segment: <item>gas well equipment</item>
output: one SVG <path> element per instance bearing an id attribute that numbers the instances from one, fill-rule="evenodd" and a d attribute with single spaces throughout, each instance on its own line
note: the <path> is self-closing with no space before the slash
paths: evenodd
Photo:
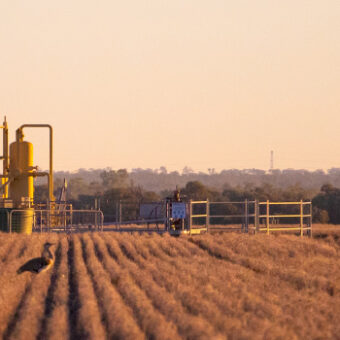
<path id="1" fill-rule="evenodd" d="M 32 234 L 32 230 L 34 215 L 34 190 L 33 179 L 36 177 L 45 176 L 48 178 L 49 206 L 55 201 L 53 194 L 53 130 L 51 125 L 45 124 L 25 124 L 20 126 L 16 131 L 16 140 L 9 145 L 8 134 L 8 124 L 5 117 L 2 127 L 3 133 L 3 154 L 0 158 L 3 162 L 3 173 L 1 177 L 0 219 L 0 231 L 14 231 L 20 233 Z M 23 131 L 27 128 L 45 128 L 49 129 L 49 172 L 39 172 L 38 167 L 33 165 L 33 144 L 24 140 L 24 135 Z"/>

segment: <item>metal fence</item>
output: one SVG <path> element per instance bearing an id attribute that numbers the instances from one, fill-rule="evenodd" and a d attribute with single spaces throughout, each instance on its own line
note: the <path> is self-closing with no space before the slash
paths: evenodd
<path id="1" fill-rule="evenodd" d="M 243 200 L 245 201 L 236 201 L 214 202 L 209 202 L 209 209 L 210 213 L 209 218 L 209 229 L 214 230 L 214 229 L 230 231 L 235 231 L 248 232 L 249 226 L 252 222 L 254 224 L 256 208 L 255 210 L 256 201 Z M 223 227 L 216 227 L 216 225 L 223 225 Z"/>
<path id="2" fill-rule="evenodd" d="M 153 224 L 156 231 L 157 230 L 164 228 L 165 220 L 166 219 L 165 214 L 166 206 L 165 202 L 154 202 L 148 203 L 128 202 L 118 201 L 112 203 L 110 207 L 105 207 L 104 210 L 109 212 L 105 214 L 105 225 L 107 226 L 114 227 L 114 229 L 125 229 L 125 226 L 129 224 L 142 225 L 146 225 L 148 229 L 152 229 Z"/>
<path id="3" fill-rule="evenodd" d="M 256 208 L 254 232 L 261 232 L 265 231 L 268 235 L 274 231 L 294 231 L 298 232 L 302 237 L 306 231 L 307 236 L 312 236 L 312 206 L 311 202 L 305 202 L 301 200 L 300 202 L 271 202 L 267 200 L 266 202 L 258 202 Z M 286 207 L 282 213 L 282 207 Z"/>
<path id="4" fill-rule="evenodd" d="M 73 209 L 61 211 L 52 209 L 35 209 L 33 212 L 33 231 L 47 232 L 50 231 L 74 231 L 103 230 L 104 216 L 100 210 L 75 210 Z M 8 230 L 11 234 L 13 227 L 13 220 L 17 214 L 28 211 L 25 209 L 13 209 L 8 214 Z"/>
<path id="5" fill-rule="evenodd" d="M 306 234 L 311 236 L 312 230 L 312 207 L 311 202 L 272 202 L 268 201 L 262 202 L 255 200 L 212 202 L 208 200 L 197 201 L 191 200 L 186 203 L 187 207 L 187 215 L 183 221 L 183 228 L 192 231 L 235 231 L 247 233 L 254 233 L 265 232 L 268 234 L 272 232 L 289 231 L 298 232 L 302 235 Z M 120 202 L 116 204 L 116 221 L 104 223 L 112 227 L 105 227 L 106 230 L 127 231 L 147 231 L 164 232 L 170 224 L 169 219 L 171 216 L 167 213 L 169 202 L 163 201 L 143 204 Z M 125 225 L 133 224 L 137 226 L 129 228 Z"/>
<path id="6" fill-rule="evenodd" d="M 269 202 L 271 201 L 260 202 L 256 200 L 252 201 L 247 200 L 241 201 L 212 202 L 206 201 L 189 201 L 189 228 L 191 229 L 198 226 L 206 225 L 207 231 L 238 231 L 248 233 L 266 232 L 268 235 L 271 232 L 296 231 L 302 236 L 306 233 L 310 237 L 312 233 L 312 205 L 310 201 L 306 202 L 302 201 L 298 202 Z M 201 207 L 195 211 L 195 206 Z"/>
<path id="7" fill-rule="evenodd" d="M 189 233 L 211 231 L 238 231 L 248 233 L 258 233 L 263 232 L 267 233 L 284 231 L 297 232 L 301 235 L 312 236 L 312 202 L 272 202 L 268 201 L 260 202 L 256 200 L 213 202 L 208 200 L 196 201 L 191 200 L 186 203 L 187 216 L 183 220 L 183 229 L 189 230 Z M 75 210 L 71 206 L 66 209 L 35 208 L 33 212 L 33 231 L 88 231 L 99 230 L 165 232 L 170 224 L 168 220 L 171 216 L 166 212 L 169 207 L 169 202 L 156 202 L 144 204 L 118 202 L 116 206 L 116 221 L 106 223 L 104 228 L 104 216 L 101 210 Z M 17 220 L 20 213 L 28 211 L 24 209 L 15 209 L 7 212 L 8 231 L 12 233 L 13 225 L 13 220 Z M 126 227 L 133 223 L 135 227 Z"/>

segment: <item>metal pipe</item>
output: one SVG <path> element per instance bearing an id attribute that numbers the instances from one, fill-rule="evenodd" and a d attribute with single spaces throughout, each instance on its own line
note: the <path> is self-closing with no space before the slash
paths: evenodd
<path id="1" fill-rule="evenodd" d="M 8 125 L 6 119 L 6 115 L 4 118 L 3 126 L 0 127 L 1 128 L 3 129 L 3 154 L 0 158 L 1 159 L 3 160 L 3 173 L 2 178 L 8 178 L 9 158 L 9 152 L 8 133 Z M 4 189 L 3 194 L 3 198 L 8 198 L 8 181 L 3 184 Z"/>
<path id="2" fill-rule="evenodd" d="M 23 124 L 17 129 L 16 133 L 16 137 L 17 141 L 22 141 L 24 136 L 22 130 L 27 127 L 34 128 L 48 128 L 49 130 L 49 199 L 52 203 L 55 199 L 53 193 L 53 129 L 51 125 L 47 124 Z"/>

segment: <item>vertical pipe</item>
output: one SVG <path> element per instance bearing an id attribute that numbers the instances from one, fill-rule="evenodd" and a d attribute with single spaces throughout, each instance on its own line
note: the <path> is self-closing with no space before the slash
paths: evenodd
<path id="1" fill-rule="evenodd" d="M 266 205 L 266 224 L 267 230 L 267 234 L 268 236 L 270 232 L 269 225 L 269 217 L 270 213 L 269 215 L 270 209 L 269 200 L 267 200 Z"/>
<path id="2" fill-rule="evenodd" d="M 9 161 L 9 151 L 8 132 L 8 125 L 5 116 L 3 124 L 3 174 L 4 176 L 8 176 Z M 6 183 L 8 179 L 8 178 L 5 177 L 5 182 L 3 194 L 3 198 L 8 198 L 8 183 Z"/>
<path id="3" fill-rule="evenodd" d="M 49 153 L 50 154 L 49 161 L 49 181 L 50 179 L 49 188 L 49 197 L 50 201 L 54 201 L 54 197 L 53 193 L 54 189 L 53 172 L 53 130 L 51 126 L 49 126 L 50 135 L 50 139 L 49 144 L 50 144 Z"/>

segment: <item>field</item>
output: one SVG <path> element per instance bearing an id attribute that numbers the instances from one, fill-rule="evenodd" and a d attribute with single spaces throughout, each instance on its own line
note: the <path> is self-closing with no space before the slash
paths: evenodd
<path id="1" fill-rule="evenodd" d="M 167 339 L 331 339 L 340 338 L 340 232 L 336 229 L 320 229 L 314 239 L 302 238 L 292 235 L 249 235 L 233 233 L 174 238 L 167 236 L 107 232 L 103 233 L 63 234 L 36 234 L 29 236 L 0 233 L 0 338 L 7 339 Z M 29 273 L 16 274 L 16 270 L 29 259 L 40 255 L 45 241 L 54 242 L 55 265 L 48 271 L 37 275 Z"/>

